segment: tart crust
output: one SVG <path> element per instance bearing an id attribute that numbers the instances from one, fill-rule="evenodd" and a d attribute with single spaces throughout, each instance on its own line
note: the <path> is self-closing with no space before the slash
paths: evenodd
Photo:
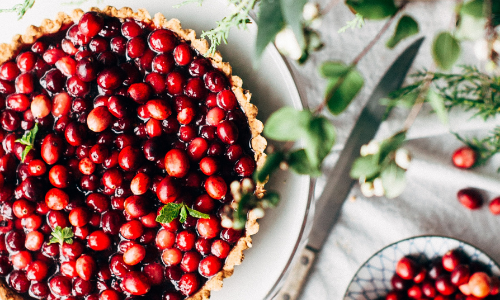
<path id="1" fill-rule="evenodd" d="M 223 62 L 221 54 L 217 51 L 216 53 L 207 55 L 210 59 L 213 67 L 223 72 L 229 79 L 234 93 L 247 118 L 252 136 L 251 145 L 254 152 L 254 156 L 258 169 L 264 164 L 266 155 L 264 151 L 267 145 L 266 139 L 261 135 L 263 128 L 263 123 L 256 118 L 258 111 L 257 107 L 250 102 L 251 92 L 242 88 L 243 83 L 241 78 L 232 74 L 232 69 L 229 63 Z M 209 48 L 208 40 L 196 38 L 196 31 L 189 29 L 183 29 L 179 20 L 174 18 L 169 20 L 161 13 L 155 14 L 153 19 L 146 9 L 138 9 L 136 13 L 130 7 L 124 7 L 120 9 L 110 6 L 106 6 L 101 10 L 93 6 L 90 11 L 100 12 L 111 17 L 126 18 L 133 18 L 153 25 L 157 28 L 166 28 L 171 30 L 184 40 L 191 42 L 191 46 L 197 50 L 200 54 L 205 55 Z M 31 25 L 23 35 L 18 34 L 14 36 L 10 44 L 0 44 L 0 64 L 5 62 L 15 57 L 20 49 L 27 45 L 33 44 L 40 37 L 58 32 L 65 25 L 69 25 L 78 22 L 84 13 L 82 9 L 74 9 L 69 16 L 64 12 L 59 12 L 55 20 L 45 19 L 39 27 Z M 210 298 L 211 291 L 220 290 L 223 284 L 223 280 L 233 274 L 235 266 L 241 264 L 244 258 L 243 251 L 253 246 L 251 236 L 257 233 L 260 228 L 254 213 L 249 212 L 245 233 L 237 242 L 229 254 L 222 269 L 205 283 L 198 292 L 187 299 L 194 300 L 206 300 Z M 4 282 L 0 280 L 0 300 L 21 300 L 24 298 L 12 291 Z M 255 194 L 260 198 L 265 194 L 264 183 L 257 183 Z"/>

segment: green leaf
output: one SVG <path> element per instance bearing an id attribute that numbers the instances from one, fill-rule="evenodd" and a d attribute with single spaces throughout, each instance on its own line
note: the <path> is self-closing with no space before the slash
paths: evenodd
<path id="1" fill-rule="evenodd" d="M 233 228 L 238 230 L 244 228 L 247 218 L 247 208 L 248 204 L 253 196 L 252 194 L 248 193 L 244 194 L 243 195 L 238 203 L 238 208 L 234 211 L 233 216 Z"/>
<path id="2" fill-rule="evenodd" d="M 419 31 L 419 27 L 417 22 L 411 17 L 407 15 L 402 16 L 397 25 L 393 36 L 387 42 L 386 46 L 391 49 L 395 47 L 400 41 L 410 36 L 417 34 Z"/>
<path id="3" fill-rule="evenodd" d="M 255 49 L 256 60 L 259 61 L 265 49 L 269 43 L 273 41 L 278 32 L 285 26 L 285 22 L 282 13 L 280 2 L 280 0 L 262 0 L 260 4 L 260 14 L 258 20 L 258 29 L 256 42 Z"/>
<path id="4" fill-rule="evenodd" d="M 474 17 L 478 19 L 483 18 L 484 18 L 484 0 L 473 0 L 463 4 L 463 5 L 460 11 L 461 14 L 466 14 Z"/>
<path id="5" fill-rule="evenodd" d="M 280 200 L 280 197 L 278 193 L 274 192 L 267 192 L 263 198 L 262 197 L 262 201 L 266 203 L 269 207 L 276 207 L 278 204 Z"/>
<path id="6" fill-rule="evenodd" d="M 329 110 L 332 114 L 337 115 L 344 111 L 350 103 L 358 93 L 362 87 L 364 83 L 364 79 L 357 70 L 353 69 L 345 75 L 337 78 L 331 77 L 327 85 L 325 99 L 327 99 L 327 103 Z M 338 82 L 343 81 L 340 83 Z"/>
<path id="7" fill-rule="evenodd" d="M 310 111 L 306 110 L 297 110 L 291 107 L 283 107 L 272 114 L 266 122 L 264 129 L 264 134 L 270 138 L 279 141 L 295 141 L 303 136 L 308 128 L 312 115 Z"/>
<path id="8" fill-rule="evenodd" d="M 330 121 L 323 117 L 316 117 L 310 121 L 308 130 L 308 134 L 304 136 L 305 144 L 305 151 L 309 161 L 312 166 L 316 166 L 319 168 L 323 159 L 327 156 L 331 149 L 335 141 L 335 130 L 334 126 L 330 122 Z"/>
<path id="9" fill-rule="evenodd" d="M 436 113 L 438 117 L 443 124 L 448 124 L 448 114 L 445 105 L 445 99 L 440 95 L 433 89 L 431 87 L 428 92 L 427 96 L 427 100 L 430 104 Z"/>
<path id="10" fill-rule="evenodd" d="M 179 216 L 179 213 L 180 209 L 185 205 L 182 203 L 168 203 L 161 209 L 160 214 L 156 217 L 156 221 L 164 224 L 172 222 L 173 220 Z"/>
<path id="11" fill-rule="evenodd" d="M 293 32 L 301 49 L 304 50 L 306 45 L 305 41 L 304 32 L 302 21 L 302 14 L 304 6 L 307 2 L 307 0 L 280 0 L 281 4 L 282 15 L 283 15 L 285 22 L 289 25 Z"/>
<path id="12" fill-rule="evenodd" d="M 432 53 L 434 60 L 439 67 L 446 70 L 451 68 L 458 58 L 461 52 L 461 48 L 459 42 L 448 32 L 440 32 L 435 39 L 432 48 Z"/>
<path id="13" fill-rule="evenodd" d="M 284 155 L 283 152 L 275 152 L 268 155 L 264 164 L 261 168 L 257 169 L 257 170 L 254 174 L 254 179 L 258 182 L 262 182 L 266 181 L 267 177 L 277 169 L 279 168 L 280 164 L 284 159 Z"/>
<path id="14" fill-rule="evenodd" d="M 382 182 L 385 192 L 386 197 L 390 199 L 394 198 L 400 195 L 403 191 L 406 185 L 405 170 L 397 166 L 395 162 L 392 162 L 386 167 L 382 170 L 381 174 L 381 178 Z"/>
<path id="15" fill-rule="evenodd" d="M 19 142 L 21 144 L 26 146 L 21 155 L 21 160 L 23 163 L 26 157 L 26 156 L 29 152 L 34 146 L 36 135 L 37 134 L 39 129 L 38 127 L 38 123 L 35 123 L 34 127 L 29 131 L 24 134 L 22 138 L 15 140 L 15 142 Z"/>
<path id="16" fill-rule="evenodd" d="M 378 163 L 381 164 L 391 152 L 395 151 L 403 145 L 403 144 L 406 140 L 406 131 L 400 131 L 394 135 L 387 139 L 386 139 L 380 143 L 380 147 L 378 152 L 375 157 Z"/>
<path id="17" fill-rule="evenodd" d="M 342 62 L 332 61 L 325 61 L 320 67 L 320 73 L 323 77 L 328 78 L 334 78 L 336 79 L 340 77 L 344 76 L 351 70 L 351 66 L 346 65 Z"/>
<path id="18" fill-rule="evenodd" d="M 186 221 L 187 217 L 187 212 L 186 207 L 187 206 L 183 205 L 180 211 L 180 215 L 179 220 L 182 224 L 183 223 Z"/>
<path id="19" fill-rule="evenodd" d="M 188 212 L 192 217 L 205 219 L 209 219 L 210 217 L 209 215 L 196 210 L 190 208 L 186 206 L 185 206 Z"/>
<path id="20" fill-rule="evenodd" d="M 394 15 L 398 9 L 395 4 L 393 0 L 346 0 L 346 4 L 352 7 L 357 13 L 361 14 L 364 18 L 369 19 L 383 19 L 390 16 Z"/>
<path id="21" fill-rule="evenodd" d="M 316 166 L 312 166 L 308 158 L 304 149 L 300 149 L 291 153 L 290 154 L 287 161 L 290 168 L 292 170 L 299 174 L 308 175 L 315 177 L 321 176 L 321 170 Z"/>
<path id="22" fill-rule="evenodd" d="M 372 155 L 366 155 L 368 156 L 359 157 L 355 160 L 351 168 L 350 175 L 351 178 L 356 179 L 361 178 L 359 177 L 371 178 L 375 176 L 380 172 L 381 168 L 376 158 Z"/>
<path id="23" fill-rule="evenodd" d="M 56 226 L 56 227 L 51 234 L 52 236 L 50 240 L 49 239 L 49 244 L 56 243 L 60 243 L 58 244 L 62 245 L 65 243 L 70 244 L 74 243 L 72 239 L 74 235 L 71 227 L 65 227 L 64 229 L 59 226 Z"/>

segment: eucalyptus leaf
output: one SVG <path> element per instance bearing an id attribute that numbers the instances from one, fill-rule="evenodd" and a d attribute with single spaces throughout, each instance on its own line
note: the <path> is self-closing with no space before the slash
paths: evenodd
<path id="1" fill-rule="evenodd" d="M 418 23 L 411 17 L 407 15 L 403 15 L 400 19 L 397 25 L 393 36 L 387 42 L 386 46 L 391 49 L 393 48 L 402 40 L 418 33 L 419 29 Z"/>
<path id="2" fill-rule="evenodd" d="M 254 174 L 254 179 L 258 182 L 262 182 L 266 181 L 269 175 L 277 169 L 278 169 L 281 163 L 284 159 L 284 155 L 283 152 L 273 152 L 275 153 L 268 154 L 268 155 L 264 164 L 261 168 L 257 169 L 257 170 Z"/>
<path id="3" fill-rule="evenodd" d="M 432 53 L 434 60 L 439 67 L 446 70 L 451 68 L 458 58 L 461 52 L 461 48 L 459 42 L 448 32 L 442 32 L 437 35 L 434 41 L 432 48 Z"/>
<path id="4" fill-rule="evenodd" d="M 438 117 L 443 124 L 448 124 L 448 113 L 445 106 L 445 99 L 434 90 L 434 89 L 430 88 L 427 95 L 427 100 L 432 107 L 436 113 Z"/>
<path id="5" fill-rule="evenodd" d="M 351 67 L 347 65 L 342 62 L 334 61 L 325 61 L 320 67 L 320 73 L 323 77 L 328 78 L 334 78 L 336 79 L 345 75 L 350 71 Z"/>
<path id="6" fill-rule="evenodd" d="M 301 49 L 304 50 L 306 45 L 303 27 L 302 20 L 303 19 L 302 14 L 304 6 L 307 2 L 307 0 L 280 0 L 281 4 L 281 8 L 283 17 L 286 23 L 290 26 Z"/>
<path id="7" fill-rule="evenodd" d="M 406 177 L 405 170 L 397 166 L 395 162 L 392 162 L 386 167 L 382 170 L 380 175 L 385 192 L 386 197 L 390 199 L 394 198 L 398 196 L 403 192 L 406 185 Z"/>
<path id="8" fill-rule="evenodd" d="M 312 115 L 310 111 L 306 110 L 297 110 L 291 107 L 283 107 L 272 114 L 266 122 L 264 129 L 264 134 L 270 138 L 279 141 L 295 141 L 304 136 L 307 132 Z"/>
<path id="9" fill-rule="evenodd" d="M 321 170 L 316 166 L 312 166 L 308 159 L 308 158 L 304 149 L 300 149 L 290 153 L 287 161 L 289 166 L 291 170 L 299 174 L 305 175 L 309 175 L 313 177 L 317 177 L 321 175 Z"/>
<path id="10" fill-rule="evenodd" d="M 469 15 L 478 19 L 483 18 L 484 18 L 484 0 L 474 0 L 470 1 L 467 1 L 469 2 L 463 4 L 460 13 Z"/>
<path id="11" fill-rule="evenodd" d="M 327 84 L 325 100 L 327 98 L 327 105 L 329 110 L 332 114 L 337 115 L 344 111 L 358 93 L 364 84 L 364 80 L 360 73 L 357 70 L 353 69 L 343 76 L 335 78 L 331 77 Z M 343 81 L 339 84 L 336 84 L 340 81 Z"/>
<path id="12" fill-rule="evenodd" d="M 326 118 L 322 117 L 315 117 L 309 124 L 308 134 L 304 136 L 305 142 L 305 151 L 311 165 L 319 167 L 323 159 L 327 156 L 331 149 L 335 141 L 335 128 Z"/>
<path id="13" fill-rule="evenodd" d="M 357 13 L 361 14 L 364 18 L 369 19 L 383 19 L 390 16 L 394 15 L 398 9 L 395 4 L 394 0 L 346 0 L 346 4 L 353 8 Z"/>
<path id="14" fill-rule="evenodd" d="M 381 168 L 376 158 L 372 155 L 368 155 L 366 156 L 358 157 L 354 162 L 351 168 L 350 175 L 351 178 L 356 179 L 363 177 L 367 178 L 371 178 L 375 176 L 380 172 Z"/>
<path id="15" fill-rule="evenodd" d="M 280 0 L 260 0 L 260 13 L 258 19 L 258 28 L 255 49 L 256 61 L 259 61 L 264 51 L 268 44 L 272 42 L 277 34 L 279 32 L 284 28 L 285 24 L 284 18 L 283 18 Z"/>

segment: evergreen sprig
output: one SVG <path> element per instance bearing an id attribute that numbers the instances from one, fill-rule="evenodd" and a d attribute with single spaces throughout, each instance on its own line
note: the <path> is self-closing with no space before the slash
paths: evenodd
<path id="1" fill-rule="evenodd" d="M 36 0 L 25 0 L 23 1 L 25 2 L 14 5 L 12 8 L 8 9 L 0 9 L 0 13 L 5 12 L 14 12 L 18 15 L 18 19 L 21 19 L 30 8 L 34 5 L 35 1 Z"/>

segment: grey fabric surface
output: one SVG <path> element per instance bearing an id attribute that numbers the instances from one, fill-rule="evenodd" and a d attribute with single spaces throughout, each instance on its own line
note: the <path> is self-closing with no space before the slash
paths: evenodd
<path id="1" fill-rule="evenodd" d="M 341 299 L 351 279 L 359 267 L 373 254 L 386 245 L 408 237 L 427 234 L 443 235 L 461 239 L 482 249 L 500 262 L 500 250 L 495 239 L 500 233 L 500 217 L 491 215 L 487 206 L 488 200 L 500 195 L 500 177 L 496 170 L 500 164 L 499 157 L 494 157 L 487 166 L 468 171 L 459 170 L 451 165 L 451 153 L 462 144 L 449 132 L 456 132 L 466 135 L 484 135 L 498 124 L 499 120 L 484 121 L 480 119 L 470 119 L 471 114 L 458 110 L 451 111 L 449 126 L 442 125 L 428 107 L 424 108 L 409 133 L 410 140 L 407 147 L 415 158 L 407 174 L 407 186 L 403 194 L 395 199 L 377 198 L 364 198 L 359 189 L 359 185 L 355 185 L 343 207 L 339 220 L 330 235 L 309 278 L 301 299 Z M 362 28 L 338 34 L 337 30 L 354 17 L 343 4 L 337 4 L 324 19 L 321 31 L 326 47 L 314 56 L 305 66 L 294 65 L 294 74 L 311 107 L 315 107 L 321 100 L 325 81 L 318 76 L 317 67 L 325 60 L 351 61 L 380 29 L 384 22 L 369 22 Z M 331 118 L 337 129 L 338 140 L 331 155 L 327 158 L 325 170 L 331 169 L 337 159 L 337 155 L 367 99 L 377 82 L 399 53 L 417 37 L 412 38 L 390 51 L 383 45 L 392 33 L 388 32 L 360 63 L 358 67 L 365 79 L 365 85 L 353 104 L 342 115 Z M 432 62 L 430 47 L 435 33 L 448 29 L 453 22 L 453 1 L 410 3 L 405 12 L 418 20 L 420 27 L 419 36 L 427 36 L 411 71 L 430 67 Z M 456 197 L 457 190 L 467 187 L 476 187 L 484 190 L 486 205 L 476 211 L 469 211 L 460 205 Z M 376 139 L 384 139 L 400 129 L 409 111 L 397 108 L 380 128 Z M 472 50 L 473 42 L 467 42 L 461 57 L 461 63 L 477 63 Z M 326 178 L 319 178 L 317 194 L 321 192 Z"/>

